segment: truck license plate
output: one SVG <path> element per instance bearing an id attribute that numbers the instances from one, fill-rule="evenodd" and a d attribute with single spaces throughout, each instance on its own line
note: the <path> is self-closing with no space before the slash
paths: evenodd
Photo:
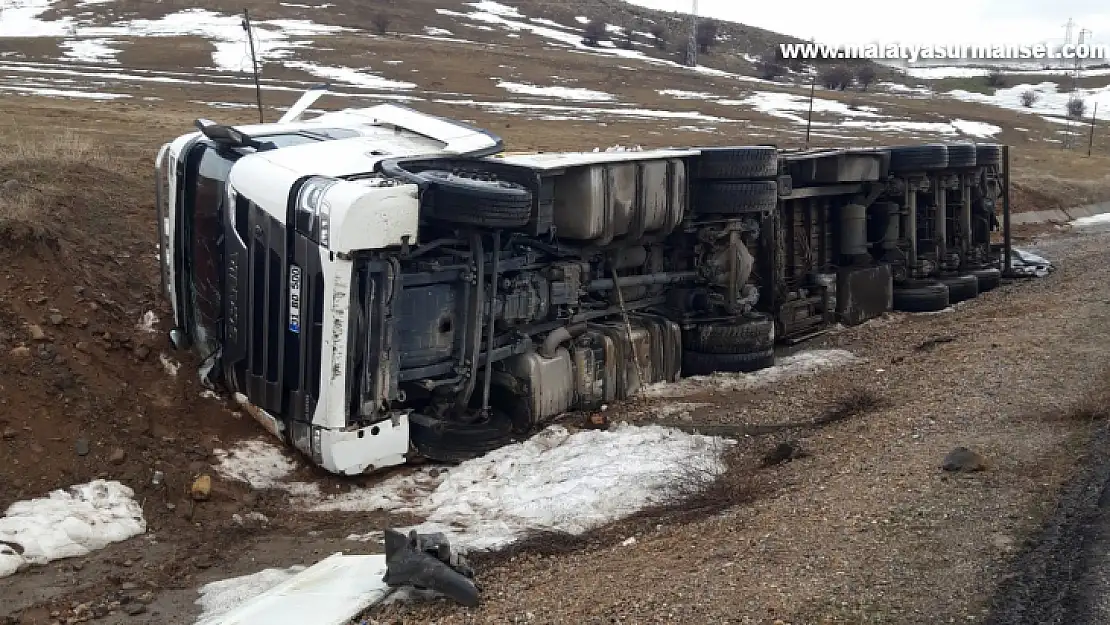
<path id="1" fill-rule="evenodd" d="M 290 293 L 289 306 L 289 330 L 294 333 L 299 333 L 301 324 L 301 317 L 300 313 L 301 305 L 301 268 L 295 265 L 290 265 L 289 288 Z"/>

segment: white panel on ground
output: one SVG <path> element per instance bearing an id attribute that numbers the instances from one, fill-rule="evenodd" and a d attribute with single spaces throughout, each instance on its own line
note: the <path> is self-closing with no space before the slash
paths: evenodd
<path id="1" fill-rule="evenodd" d="M 345 625 L 369 607 L 384 599 L 391 592 L 382 580 L 386 570 L 385 555 L 347 555 L 336 553 L 228 612 L 215 618 L 201 618 L 202 625 L 255 625 L 263 623 L 267 625 Z"/>

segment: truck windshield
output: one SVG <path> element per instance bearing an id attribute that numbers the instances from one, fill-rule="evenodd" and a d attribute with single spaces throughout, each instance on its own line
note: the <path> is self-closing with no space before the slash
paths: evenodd
<path id="1" fill-rule="evenodd" d="M 189 159 L 186 179 L 191 182 L 185 192 L 184 227 L 186 244 L 184 257 L 188 288 L 187 298 L 192 332 L 204 358 L 217 348 L 218 330 L 222 316 L 223 261 L 223 216 L 226 182 L 234 161 L 209 145 L 200 144 Z"/>
<path id="2" fill-rule="evenodd" d="M 181 277 L 176 286 L 183 324 L 201 357 L 207 359 L 218 350 L 223 338 L 222 324 L 224 313 L 223 293 L 225 272 L 224 243 L 225 227 L 230 227 L 230 221 L 225 213 L 227 181 L 235 161 L 251 151 L 224 149 L 206 141 L 199 141 L 185 153 L 184 175 L 178 188 L 181 208 L 178 212 L 177 225 L 179 229 Z M 256 136 L 261 140 L 272 143 L 279 148 L 343 137 L 351 132 L 341 129 L 320 128 L 309 131 Z"/>

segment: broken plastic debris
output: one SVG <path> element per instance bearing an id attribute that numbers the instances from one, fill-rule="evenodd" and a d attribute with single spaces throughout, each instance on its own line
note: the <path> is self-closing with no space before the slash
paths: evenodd
<path id="1" fill-rule="evenodd" d="M 386 529 L 384 533 L 387 569 L 383 581 L 391 588 L 406 586 L 436 591 L 467 607 L 476 607 L 479 603 L 478 589 L 473 580 L 474 573 L 463 554 L 452 549 L 445 536 L 439 533 L 421 534 L 412 529 L 407 536 L 393 529 Z"/>

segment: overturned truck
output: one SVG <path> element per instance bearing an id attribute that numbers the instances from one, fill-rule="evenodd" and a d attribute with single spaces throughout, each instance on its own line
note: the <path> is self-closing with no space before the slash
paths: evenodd
<path id="1" fill-rule="evenodd" d="M 158 217 L 164 290 L 173 310 L 172 345 L 199 353 L 205 383 L 226 388 L 264 427 L 332 473 L 357 474 L 403 463 L 414 457 L 456 462 L 494 449 L 568 411 L 587 410 L 628 397 L 645 385 L 697 374 L 754 371 L 774 364 L 776 341 L 802 339 L 835 323 L 859 323 L 892 309 L 933 310 L 998 284 L 998 260 L 990 236 L 1001 188 L 999 146 L 965 144 L 790 152 L 768 146 L 554 154 L 503 154 L 501 139 L 479 129 L 390 104 L 300 118 L 317 94 L 309 94 L 277 123 L 232 127 L 198 119 L 198 130 L 165 145 L 157 157 Z"/>

